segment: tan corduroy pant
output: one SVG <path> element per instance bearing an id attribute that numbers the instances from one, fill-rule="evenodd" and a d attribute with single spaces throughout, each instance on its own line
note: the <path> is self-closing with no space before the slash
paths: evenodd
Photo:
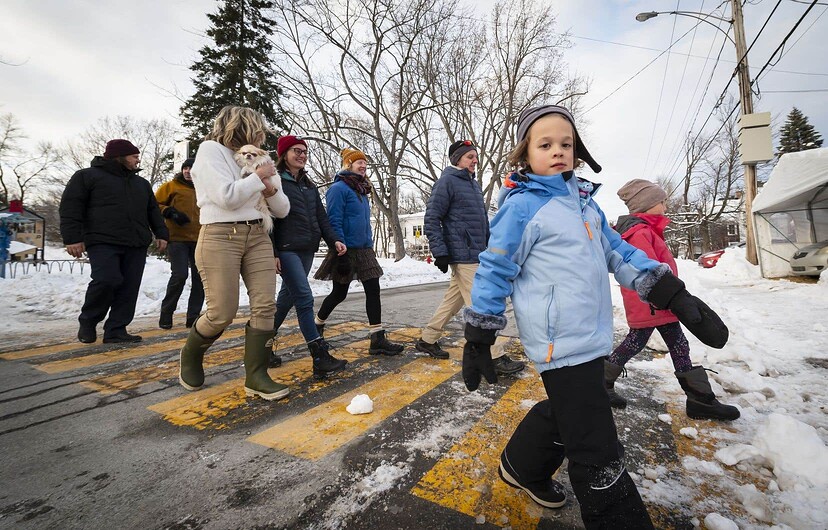
<path id="1" fill-rule="evenodd" d="M 237 313 L 239 305 L 239 275 L 247 288 L 250 305 L 250 327 L 260 330 L 272 330 L 275 311 L 276 271 L 271 239 L 260 224 L 214 224 L 203 225 L 200 231 L 195 253 L 196 262 L 204 287 L 206 303 L 206 310 L 197 321 L 196 330 L 204 337 L 215 337 L 231 324 Z"/>
<path id="2" fill-rule="evenodd" d="M 451 278 L 449 286 L 440 305 L 423 331 L 421 337 L 424 342 L 433 343 L 440 339 L 446 324 L 465 306 L 471 306 L 471 291 L 478 264 L 450 264 L 451 272 Z M 493 359 L 502 356 L 504 352 L 503 347 L 496 344 L 491 350 Z"/>

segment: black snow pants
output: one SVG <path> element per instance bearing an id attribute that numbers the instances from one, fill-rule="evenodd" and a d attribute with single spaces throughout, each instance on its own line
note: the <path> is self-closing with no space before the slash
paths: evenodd
<path id="1" fill-rule="evenodd" d="M 196 242 L 184 241 L 186 242 L 172 241 L 168 244 L 167 251 L 171 267 L 171 276 L 169 280 L 164 298 L 161 305 L 161 319 L 172 322 L 172 317 L 184 288 L 189 274 L 191 281 L 191 286 L 186 317 L 186 322 L 191 325 L 198 317 L 202 309 L 205 297 L 202 282 L 195 261 L 195 254 Z"/>
<path id="2" fill-rule="evenodd" d="M 585 528 L 589 530 L 653 529 L 652 523 L 641 498 L 623 463 L 623 448 L 619 442 L 610 404 L 604 385 L 604 358 L 599 358 L 583 364 L 545 371 L 541 375 L 548 399 L 536 404 L 518 426 L 504 450 L 509 462 L 524 484 L 540 483 L 549 479 L 561 465 L 565 457 L 569 460 L 568 471 L 573 490 L 579 502 Z"/>

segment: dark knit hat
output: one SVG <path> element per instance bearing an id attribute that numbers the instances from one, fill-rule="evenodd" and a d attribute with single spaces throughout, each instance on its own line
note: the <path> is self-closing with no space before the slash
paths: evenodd
<path id="1" fill-rule="evenodd" d="M 103 157 L 109 159 L 137 154 L 139 154 L 140 150 L 128 140 L 122 139 L 114 139 L 107 142 Z"/>
<path id="2" fill-rule="evenodd" d="M 595 173 L 599 173 L 602 169 L 589 152 L 579 136 L 575 123 L 574 118 L 567 108 L 556 105 L 543 105 L 525 109 L 520 115 L 518 120 L 517 141 L 520 142 L 525 139 L 529 129 L 534 122 L 543 117 L 550 114 L 557 114 L 562 116 L 570 122 L 573 128 L 575 144 L 575 157 L 586 162 Z"/>
<path id="3" fill-rule="evenodd" d="M 287 150 L 296 145 L 304 145 L 307 149 L 307 145 L 302 137 L 291 135 L 287 135 L 279 138 L 277 144 L 277 155 L 280 157 L 284 155 Z"/>
<path id="4" fill-rule="evenodd" d="M 456 166 L 460 159 L 468 152 L 477 149 L 470 140 L 460 140 L 452 143 L 448 151 L 450 164 Z"/>
<path id="5" fill-rule="evenodd" d="M 181 165 L 181 170 L 182 172 L 184 168 L 192 168 L 195 160 L 194 158 L 187 158 Z"/>
<path id="6" fill-rule="evenodd" d="M 631 214 L 645 212 L 659 203 L 667 199 L 667 193 L 660 185 L 644 179 L 633 179 L 622 186 L 617 193 L 620 199 L 624 201 L 628 208 Z"/>

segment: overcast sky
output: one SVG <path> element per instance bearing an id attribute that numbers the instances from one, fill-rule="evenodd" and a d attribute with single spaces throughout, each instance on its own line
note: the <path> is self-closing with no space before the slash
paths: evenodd
<path id="1" fill-rule="evenodd" d="M 216 3 L 208 0 L 98 0 L 4 0 L 0 20 L 0 59 L 21 66 L 0 65 L 0 113 L 12 112 L 33 140 L 65 141 L 104 116 L 123 114 L 144 118 L 165 117 L 178 122 L 179 101 L 169 93 L 192 93 L 188 66 L 197 55 L 207 23 L 206 13 L 216 9 Z M 663 15 L 643 23 L 634 20 L 637 13 L 656 9 L 712 12 L 720 2 L 696 0 L 560 0 L 550 2 L 559 15 L 556 31 L 570 30 L 574 47 L 565 54 L 571 71 L 591 77 L 593 83 L 585 102 L 583 134 L 590 151 L 605 169 L 599 176 L 586 171 L 583 176 L 606 184 L 597 199 L 611 219 L 626 211 L 614 192 L 630 178 L 654 179 L 665 173 L 682 173 L 677 160 L 679 143 L 697 113 L 699 126 L 726 85 L 735 64 L 735 49 L 727 42 L 704 101 L 699 102 L 724 37 L 714 27 L 702 24 L 673 47 L 671 56 L 664 55 L 621 88 L 620 86 L 659 54 L 697 22 L 691 18 Z M 827 5 L 816 5 L 787 43 L 784 56 L 757 81 L 762 95 L 754 101 L 755 112 L 769 111 L 781 122 L 795 104 L 824 137 L 828 137 L 828 92 L 773 92 L 828 89 L 828 55 L 820 38 L 828 29 Z M 748 56 L 753 78 L 808 6 L 792 0 L 783 0 Z M 773 0 L 752 0 L 744 6 L 747 43 L 751 43 L 777 2 Z M 493 0 L 468 1 L 482 18 Z M 735 81 L 728 93 L 738 94 Z"/>

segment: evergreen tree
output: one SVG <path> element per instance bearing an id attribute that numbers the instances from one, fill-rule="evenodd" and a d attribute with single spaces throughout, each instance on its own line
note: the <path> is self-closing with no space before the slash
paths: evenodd
<path id="1" fill-rule="evenodd" d="M 190 140 L 198 142 L 211 130 L 214 120 L 221 108 L 227 105 L 236 105 L 249 107 L 261 113 L 270 126 L 284 128 L 283 112 L 279 100 L 282 92 L 276 82 L 276 76 L 269 57 L 272 47 L 268 37 L 272 35 L 275 22 L 263 14 L 263 10 L 273 8 L 273 0 L 224 0 L 217 13 L 208 15 L 211 24 L 206 33 L 214 42 L 199 49 L 200 58 L 190 68 L 195 74 L 192 80 L 196 88 L 195 92 L 180 109 L 184 125 L 190 132 Z M 268 135 L 267 148 L 275 148 L 275 137 Z"/>
<path id="2" fill-rule="evenodd" d="M 780 146 L 777 154 L 780 155 L 787 153 L 802 151 L 821 147 L 823 142 L 821 135 L 810 125 L 807 117 L 803 115 L 795 106 L 789 114 L 781 131 Z"/>

